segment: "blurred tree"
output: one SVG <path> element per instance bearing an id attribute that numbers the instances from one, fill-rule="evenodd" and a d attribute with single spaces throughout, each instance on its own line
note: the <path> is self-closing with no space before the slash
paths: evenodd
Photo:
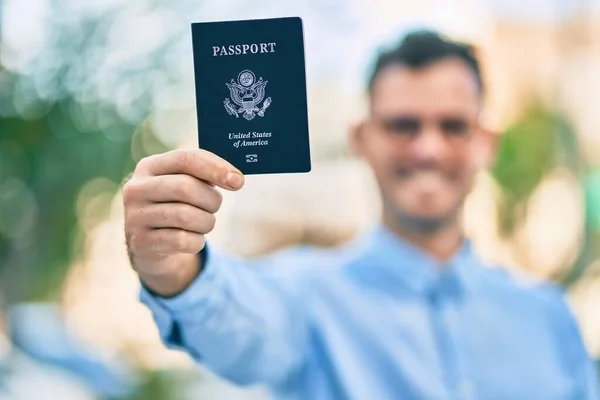
<path id="1" fill-rule="evenodd" d="M 111 68 L 100 68 L 100 60 L 106 59 L 114 49 L 109 44 L 109 27 L 117 19 L 118 11 L 112 10 L 96 14 L 84 14 L 77 18 L 63 10 L 60 1 L 53 3 L 46 39 L 47 43 L 26 63 L 19 58 L 21 53 L 27 54 L 27 49 L 14 49 L 0 39 L 0 84 L 0 298 L 5 305 L 34 300 L 58 300 L 67 270 L 82 254 L 86 233 L 108 215 L 109 207 L 125 176 L 133 170 L 136 160 L 148 154 L 167 150 L 167 146 L 158 139 L 148 121 L 153 110 L 155 86 L 152 79 L 168 76 L 168 71 L 161 75 L 156 72 L 167 69 L 161 62 L 165 57 L 160 48 L 141 56 L 147 63 L 113 64 Z M 174 398 L 179 390 L 172 379 L 147 371 L 147 378 L 136 390 L 130 400 Z"/>
<path id="2" fill-rule="evenodd" d="M 184 394 L 180 392 L 173 391 L 172 388 L 176 387 L 180 388 L 190 386 L 189 378 L 186 374 L 170 372 L 171 371 L 146 371 L 143 378 L 144 382 L 133 394 L 125 399 L 106 399 L 109 400 L 162 400 L 166 399 L 173 400 L 183 400 Z M 194 375 L 195 380 L 200 378 L 196 375 Z"/>
<path id="3" fill-rule="evenodd" d="M 496 162 L 492 170 L 492 174 L 501 189 L 499 201 L 498 224 L 500 236 L 505 239 L 513 238 L 516 233 L 524 224 L 527 216 L 529 200 L 547 174 L 559 167 L 567 168 L 579 181 L 582 193 L 586 191 L 586 177 L 590 172 L 579 150 L 579 144 L 576 132 L 566 116 L 560 112 L 551 109 L 538 100 L 532 100 L 522 114 L 501 136 Z M 593 177 L 589 178 L 587 184 L 587 196 L 585 196 L 586 220 L 584 230 L 583 241 L 579 255 L 573 264 L 559 268 L 560 274 L 554 278 L 561 283 L 568 286 L 576 282 L 590 263 L 600 255 L 595 244 L 598 236 L 598 227 L 594 228 L 597 205 L 594 200 L 596 191 Z"/>
<path id="4" fill-rule="evenodd" d="M 100 70 L 96 61 L 102 54 L 110 53 L 107 28 L 116 17 L 116 10 L 95 15 L 85 15 L 80 19 L 55 20 L 55 29 L 49 32 L 48 45 L 21 68 L 13 48 L 11 69 L 0 66 L 0 292 L 8 302 L 57 299 L 67 269 L 81 253 L 86 232 L 107 215 L 108 206 L 124 177 L 133 169 L 136 159 L 147 154 L 168 149 L 155 137 L 150 124 L 141 124 L 152 112 L 153 97 L 150 75 L 157 72 L 146 65 L 116 67 L 112 70 Z M 162 55 L 159 49 L 148 54 L 147 63 L 156 62 L 160 71 Z M 129 100 L 125 103 L 106 96 L 120 91 Z M 2 48 L 11 56 L 9 46 Z M 58 8 L 52 11 L 58 14 L 62 11 Z M 147 69 L 147 73 L 140 73 L 139 69 Z M 113 85 L 113 92 L 105 85 Z"/>
<path id="5" fill-rule="evenodd" d="M 492 170 L 492 174 L 502 189 L 501 208 L 499 225 L 501 237 L 510 236 L 524 221 L 528 200 L 547 173 L 559 165 L 565 166 L 578 175 L 582 168 L 576 133 L 564 116 L 547 108 L 540 101 L 534 101 L 524 111 L 521 117 L 507 129 L 501 136 L 496 162 Z"/>
<path id="6" fill-rule="evenodd" d="M 596 260 L 600 259 L 600 169 L 590 169 L 581 179 L 582 189 L 584 193 L 585 209 L 585 222 L 582 248 L 575 262 L 559 279 L 564 285 L 568 286 L 577 282 L 583 275 L 588 267 Z"/>
<path id="7" fill-rule="evenodd" d="M 597 168 L 591 171 L 586 178 L 585 184 L 586 194 L 586 202 L 589 206 L 587 210 L 587 218 L 590 222 L 590 228 L 597 232 L 600 232 L 600 168 Z"/>
<path id="8" fill-rule="evenodd" d="M 95 222 L 101 221 L 122 179 L 135 166 L 130 149 L 132 135 L 136 127 L 118 117 L 110 105 L 102 104 L 95 105 L 114 118 L 110 129 L 114 138 L 118 136 L 119 140 L 110 139 L 103 131 L 80 132 L 71 117 L 63 111 L 72 105 L 72 99 L 65 99 L 53 105 L 43 117 L 30 120 L 15 118 L 0 117 L 0 147 L 2 154 L 0 173 L 0 246 L 2 250 L 1 271 L 2 291 L 10 302 L 18 301 L 55 299 L 65 274 L 76 256 L 81 253 L 84 233 L 78 215 L 86 212 L 94 215 Z M 82 190 L 93 178 L 105 178 L 85 196 Z"/>

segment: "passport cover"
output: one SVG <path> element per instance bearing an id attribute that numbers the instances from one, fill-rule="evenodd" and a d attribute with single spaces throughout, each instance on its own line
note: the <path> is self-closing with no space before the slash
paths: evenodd
<path id="1" fill-rule="evenodd" d="M 303 28 L 301 19 L 297 17 L 285 18 L 221 22 L 192 23 L 192 35 L 199 146 L 224 158 L 245 174 L 309 172 L 311 168 L 307 107 Z"/>

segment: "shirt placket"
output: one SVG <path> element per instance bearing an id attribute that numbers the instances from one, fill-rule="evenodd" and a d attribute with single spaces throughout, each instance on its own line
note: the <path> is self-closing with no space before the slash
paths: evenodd
<path id="1" fill-rule="evenodd" d="M 465 350 L 462 339 L 459 310 L 460 304 L 460 290 L 454 276 L 448 273 L 444 273 L 439 276 L 429 293 L 429 299 L 431 310 L 431 320 L 446 387 L 448 392 L 448 398 L 454 400 L 474 400 L 476 396 L 472 379 L 469 373 L 464 355 Z"/>

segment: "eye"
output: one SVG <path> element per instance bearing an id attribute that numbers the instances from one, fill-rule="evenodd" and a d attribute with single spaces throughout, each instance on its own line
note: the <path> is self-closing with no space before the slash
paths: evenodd
<path id="1" fill-rule="evenodd" d="M 386 120 L 384 124 L 387 130 L 393 133 L 404 135 L 414 135 L 418 134 L 421 129 L 421 122 L 419 119 L 410 117 L 400 117 Z"/>
<path id="2" fill-rule="evenodd" d="M 470 126 L 467 120 L 460 118 L 445 118 L 440 121 L 440 127 L 443 132 L 448 135 L 455 136 L 463 136 L 469 133 L 470 129 Z"/>

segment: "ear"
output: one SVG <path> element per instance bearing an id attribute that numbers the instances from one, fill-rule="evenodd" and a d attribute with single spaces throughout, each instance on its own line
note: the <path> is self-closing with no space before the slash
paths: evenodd
<path id="1" fill-rule="evenodd" d="M 349 143 L 352 154 L 359 157 L 364 157 L 364 138 L 366 126 L 366 122 L 362 119 L 350 125 L 349 130 Z"/>

